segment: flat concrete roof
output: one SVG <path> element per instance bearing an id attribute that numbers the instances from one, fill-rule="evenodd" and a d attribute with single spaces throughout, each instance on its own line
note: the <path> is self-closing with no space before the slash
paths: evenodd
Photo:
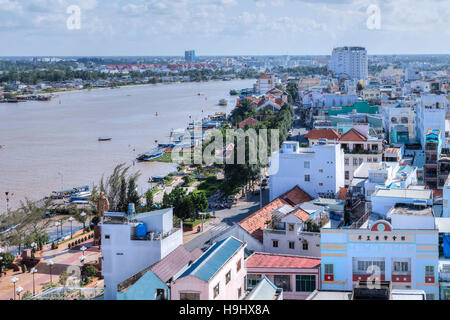
<path id="1" fill-rule="evenodd" d="M 432 199 L 432 191 L 430 190 L 424 190 L 404 189 L 377 189 L 372 195 L 372 197 L 380 197 L 401 198 L 418 199 L 423 200 L 427 200 Z"/>
<path id="2" fill-rule="evenodd" d="M 433 217 L 433 211 L 431 206 L 424 207 L 424 206 L 401 205 L 400 205 L 396 205 L 388 211 L 387 216 L 395 214 L 404 215 L 424 216 L 428 216 Z"/>

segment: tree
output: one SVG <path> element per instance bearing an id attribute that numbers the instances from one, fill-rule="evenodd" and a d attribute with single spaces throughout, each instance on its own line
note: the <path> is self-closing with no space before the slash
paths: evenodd
<path id="1" fill-rule="evenodd" d="M 128 205 L 127 192 L 127 184 L 125 176 L 122 176 L 121 179 L 121 183 L 119 195 L 118 210 L 118 211 L 123 212 L 127 212 Z"/>
<path id="2" fill-rule="evenodd" d="M 96 277 L 98 273 L 98 269 L 91 265 L 90 265 L 86 267 L 86 274 L 89 278 L 94 277 Z"/>
<path id="3" fill-rule="evenodd" d="M 140 198 L 137 191 L 137 183 L 136 185 L 137 176 L 135 175 L 131 177 L 130 177 L 128 181 L 128 187 L 127 200 L 128 204 L 132 204 L 131 203 L 135 204 L 136 211 L 139 211 L 141 207 L 140 204 Z"/>
<path id="4" fill-rule="evenodd" d="M 208 208 L 209 204 L 206 196 L 204 192 L 192 192 L 189 196 L 194 206 L 195 214 L 199 213 L 200 212 L 206 212 Z"/>
<path id="5" fill-rule="evenodd" d="M 154 204 L 152 190 L 148 190 L 145 194 L 145 198 L 146 202 L 145 209 L 146 211 L 150 211 L 153 210 L 154 206 Z"/>
<path id="6" fill-rule="evenodd" d="M 2 259 L 0 259 L 0 264 L 1 268 L 0 268 L 2 271 L 4 267 L 8 267 L 9 266 L 14 262 L 15 258 L 15 257 L 12 253 L 6 252 L 2 253 L 0 253 L 0 257 L 2 257 Z"/>

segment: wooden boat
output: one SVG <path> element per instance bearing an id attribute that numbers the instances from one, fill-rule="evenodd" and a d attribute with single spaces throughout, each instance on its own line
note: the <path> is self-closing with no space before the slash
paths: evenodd
<path id="1" fill-rule="evenodd" d="M 110 141 L 113 139 L 111 138 L 105 138 L 102 137 L 98 138 L 98 141 L 101 141 L 99 142 L 104 141 Z"/>

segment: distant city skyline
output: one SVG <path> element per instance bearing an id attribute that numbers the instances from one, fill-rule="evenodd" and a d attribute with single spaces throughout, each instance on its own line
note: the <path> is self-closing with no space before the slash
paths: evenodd
<path id="1" fill-rule="evenodd" d="M 0 56 L 183 56 L 186 50 L 195 50 L 197 56 L 330 55 L 333 48 L 343 46 L 361 46 L 367 48 L 368 55 L 397 54 L 450 54 L 450 2 L 443 0 L 420 1 L 416 0 L 377 1 L 366 0 L 164 0 L 37 0 L 27 3 L 17 0 L 0 0 L 0 40 L 5 44 L 0 49 Z M 375 28 L 370 20 L 373 15 L 373 5 L 380 10 L 380 26 Z M 67 22 L 77 14 L 73 7 L 81 9 L 78 30 L 76 22 L 71 31 Z"/>

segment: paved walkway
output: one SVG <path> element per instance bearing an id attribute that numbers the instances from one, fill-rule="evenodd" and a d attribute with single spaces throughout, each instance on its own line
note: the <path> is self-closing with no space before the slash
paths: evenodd
<path id="1" fill-rule="evenodd" d="M 67 269 L 70 266 L 81 266 L 79 259 L 82 254 L 81 250 L 69 250 L 65 247 L 54 250 L 44 248 L 43 259 L 36 267 L 38 271 L 35 275 L 35 281 L 36 293 L 40 292 L 43 285 L 50 282 L 50 268 L 47 264 L 47 261 L 51 260 L 55 263 L 52 267 L 52 282 L 55 283 L 59 281 L 59 276 L 65 269 L 68 273 L 75 272 L 75 268 L 71 268 Z M 16 277 L 20 280 L 16 284 L 16 288 L 21 287 L 23 288 L 22 295 L 27 291 L 33 292 L 33 275 L 29 273 L 16 272 L 6 276 L 0 277 L 0 300 L 8 300 L 13 298 L 14 285 L 10 281 L 12 277 Z M 100 255 L 98 247 L 93 247 L 93 239 L 86 241 L 83 245 L 88 248 L 85 252 L 85 262 L 93 262 L 97 261 Z"/>

